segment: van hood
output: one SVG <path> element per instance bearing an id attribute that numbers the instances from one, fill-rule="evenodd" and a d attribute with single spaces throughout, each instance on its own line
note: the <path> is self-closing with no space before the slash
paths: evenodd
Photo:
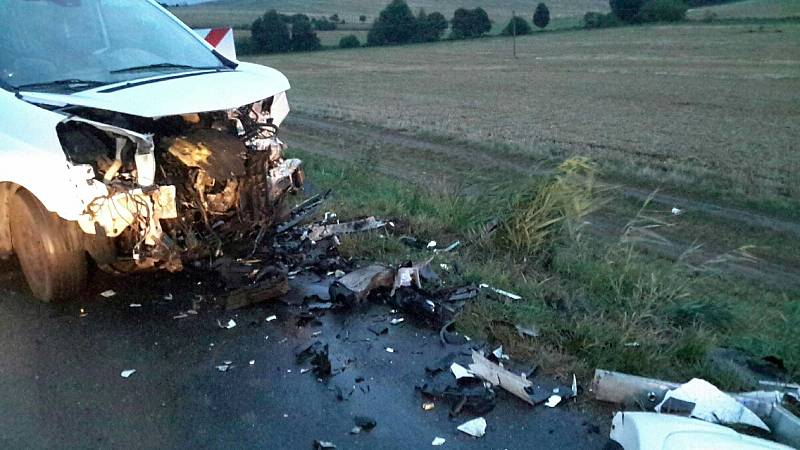
<path id="1" fill-rule="evenodd" d="M 70 94 L 59 94 L 35 92 L 22 92 L 23 99 L 32 103 L 61 107 L 70 105 L 94 108 L 149 118 L 232 109 L 274 96 L 289 89 L 290 85 L 286 77 L 276 70 L 255 64 L 240 63 L 235 70 L 211 71 L 191 71 L 167 74 L 119 83 Z"/>

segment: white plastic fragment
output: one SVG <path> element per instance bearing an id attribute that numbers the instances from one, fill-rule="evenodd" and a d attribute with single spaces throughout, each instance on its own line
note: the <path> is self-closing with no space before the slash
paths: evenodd
<path id="1" fill-rule="evenodd" d="M 441 446 L 445 444 L 446 440 L 446 439 L 439 437 L 435 437 L 432 442 L 431 445 L 434 446 Z"/>
<path id="2" fill-rule="evenodd" d="M 523 298 L 516 294 L 496 288 L 492 287 L 484 283 L 479 285 L 479 288 L 485 289 L 489 289 L 494 292 L 500 295 L 504 296 L 513 300 L 520 300 Z"/>
<path id="3" fill-rule="evenodd" d="M 249 366 L 250 364 L 251 366 L 255 364 L 255 360 L 250 360 L 249 362 Z"/>
<path id="4" fill-rule="evenodd" d="M 393 353 L 396 351 L 391 347 L 387 347 L 386 346 L 385 351 L 389 353 Z"/>
<path id="5" fill-rule="evenodd" d="M 561 396 L 557 395 L 551 395 L 548 399 L 544 404 L 546 406 L 552 408 L 556 406 L 561 402 L 562 398 Z"/>
<path id="6" fill-rule="evenodd" d="M 732 397 L 726 394 L 710 383 L 702 379 L 695 378 L 675 389 L 668 391 L 665 395 L 664 400 L 654 408 L 659 413 L 665 402 L 672 398 L 695 404 L 690 416 L 712 423 L 733 424 L 740 423 L 770 431 L 769 427 L 753 412 Z"/>
<path id="7" fill-rule="evenodd" d="M 436 247 L 437 245 L 437 243 L 434 239 L 427 244 L 427 248 L 430 249 L 432 249 Z"/>
<path id="8" fill-rule="evenodd" d="M 511 358 L 508 355 L 504 353 L 503 346 L 501 345 L 492 352 L 495 357 L 499 360 L 503 359 L 508 360 Z"/>
<path id="9" fill-rule="evenodd" d="M 230 365 L 226 364 L 222 364 L 224 365 L 220 365 L 216 366 L 216 369 L 221 372 L 226 372 L 230 367 Z"/>
<path id="10" fill-rule="evenodd" d="M 226 324 L 222 324 L 218 319 L 217 322 L 219 327 L 225 329 L 231 329 L 237 326 L 236 322 L 232 319 L 230 319 Z"/>
<path id="11" fill-rule="evenodd" d="M 464 367 L 454 362 L 450 367 L 453 374 L 457 380 L 463 378 L 475 378 L 474 374 Z"/>
<path id="12" fill-rule="evenodd" d="M 136 370 L 134 369 L 126 369 L 128 370 L 123 370 L 120 374 L 122 378 L 129 378 L 132 374 L 136 372 Z"/>
<path id="13" fill-rule="evenodd" d="M 671 213 L 675 216 L 681 215 L 684 211 L 676 207 L 673 207 L 671 211 Z"/>
<path id="14" fill-rule="evenodd" d="M 444 253 L 449 252 L 453 250 L 458 247 L 461 243 L 457 240 L 444 249 L 434 249 L 434 253 Z"/>
<path id="15" fill-rule="evenodd" d="M 116 292 L 113 290 L 107 290 L 102 292 L 101 291 L 100 295 L 105 298 L 108 298 L 112 297 L 116 295 Z"/>
<path id="16" fill-rule="evenodd" d="M 178 315 L 173 316 L 173 319 L 181 319 L 188 318 L 189 316 L 188 314 L 181 312 L 183 313 L 176 314 Z"/>
<path id="17" fill-rule="evenodd" d="M 142 307 L 142 305 L 138 303 L 132 303 L 128 306 L 131 308 L 138 308 Z"/>
<path id="18" fill-rule="evenodd" d="M 571 386 L 573 398 L 578 396 L 578 389 L 576 376 L 577 375 L 573 374 L 572 386 Z"/>
<path id="19" fill-rule="evenodd" d="M 390 320 L 390 322 L 392 325 L 396 325 L 401 323 L 404 322 L 404 318 L 394 318 Z"/>
<path id="20" fill-rule="evenodd" d="M 172 293 L 170 293 L 164 296 L 164 300 L 171 301 L 173 300 L 173 296 Z"/>
<path id="21" fill-rule="evenodd" d="M 457 427 L 457 431 L 458 430 L 477 438 L 484 436 L 487 424 L 483 417 L 478 417 L 480 418 L 473 419 L 462 424 Z"/>
<path id="22" fill-rule="evenodd" d="M 271 315 L 265 319 L 266 322 L 270 322 L 277 319 L 277 316 L 275 315 Z"/>

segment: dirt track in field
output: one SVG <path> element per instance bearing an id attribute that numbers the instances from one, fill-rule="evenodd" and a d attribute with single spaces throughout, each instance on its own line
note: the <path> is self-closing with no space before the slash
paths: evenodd
<path id="1" fill-rule="evenodd" d="M 283 136 L 291 147 L 341 161 L 368 164 L 378 172 L 409 183 L 441 189 L 454 186 L 480 186 L 479 181 L 490 181 L 510 177 L 523 177 L 546 173 L 545 169 L 491 153 L 485 150 L 460 143 L 444 143 L 368 125 L 317 117 L 294 112 L 286 124 Z M 779 234 L 790 240 L 800 240 L 800 224 L 740 209 L 658 192 L 652 199 L 653 206 L 665 212 L 676 206 L 698 217 L 726 223 L 727 230 L 719 229 L 718 240 L 705 235 L 700 243 L 691 227 L 678 227 L 669 234 L 670 244 L 648 248 L 660 256 L 675 260 L 690 246 L 701 243 L 703 247 L 694 256 L 699 260 L 706 260 L 732 249 L 724 236 L 730 232 L 756 235 L 768 233 Z M 724 269 L 732 274 L 761 282 L 778 289 L 800 288 L 800 265 L 780 254 L 781 249 L 774 249 L 774 253 L 767 255 L 761 254 L 757 263 L 728 263 Z M 592 232 L 612 239 L 618 236 L 631 216 L 615 215 L 612 210 L 592 218 Z M 643 202 L 651 193 L 640 189 L 620 186 L 620 196 Z"/>

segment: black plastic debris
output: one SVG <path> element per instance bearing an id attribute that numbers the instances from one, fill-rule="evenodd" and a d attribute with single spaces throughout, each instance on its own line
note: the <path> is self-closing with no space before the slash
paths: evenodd
<path id="1" fill-rule="evenodd" d="M 444 400 L 450 404 L 450 414 L 454 416 L 462 412 L 466 412 L 477 415 L 483 415 L 493 410 L 496 405 L 496 394 L 492 388 L 486 386 L 481 380 L 473 378 L 462 378 L 456 381 L 447 364 L 447 370 L 439 370 L 436 366 L 427 381 L 419 388 L 425 396 Z"/>
<path id="2" fill-rule="evenodd" d="M 368 330 L 375 334 L 377 336 L 384 335 L 388 334 L 389 329 L 388 326 L 381 324 L 373 324 L 368 327 Z"/>
<path id="3" fill-rule="evenodd" d="M 369 431 L 377 426 L 377 421 L 371 417 L 365 416 L 354 416 L 354 422 L 357 427 L 364 431 Z"/>
<path id="4" fill-rule="evenodd" d="M 298 365 L 310 360 L 314 373 L 320 378 L 326 378 L 330 376 L 332 372 L 332 367 L 329 355 L 329 350 L 328 345 L 320 341 L 315 341 L 298 352 L 297 353 L 296 358 Z"/>

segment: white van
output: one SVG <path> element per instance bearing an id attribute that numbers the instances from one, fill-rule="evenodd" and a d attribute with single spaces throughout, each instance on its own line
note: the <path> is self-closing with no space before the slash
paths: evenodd
<path id="1" fill-rule="evenodd" d="M 88 263 L 117 272 L 153 268 L 180 270 L 183 262 L 218 252 L 222 235 L 235 229 L 240 237 L 248 231 L 269 226 L 281 198 L 302 185 L 301 161 L 283 158 L 283 145 L 275 135 L 289 111 L 286 93 L 290 86 L 283 74 L 269 68 L 226 58 L 153 0 L 6 0 L 0 10 L 0 26 L 4 38 L 0 50 L 0 257 L 16 254 L 33 294 L 43 301 L 70 299 L 86 285 Z"/>

